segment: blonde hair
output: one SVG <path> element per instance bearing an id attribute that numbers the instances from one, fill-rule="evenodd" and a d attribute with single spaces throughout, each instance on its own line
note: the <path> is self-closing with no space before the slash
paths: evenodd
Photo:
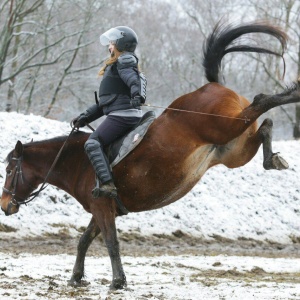
<path id="1" fill-rule="evenodd" d="M 102 76 L 104 74 L 105 70 L 107 67 L 108 66 L 113 64 L 117 61 L 119 57 L 123 52 L 118 51 L 115 47 L 113 56 L 110 56 L 105 62 L 104 66 L 102 66 L 98 73 L 98 76 Z M 141 70 L 139 64 L 137 67 L 140 72 Z"/>
<path id="2" fill-rule="evenodd" d="M 119 57 L 123 52 L 118 51 L 115 47 L 114 52 L 114 54 L 106 60 L 104 66 L 102 66 L 98 73 L 98 76 L 102 76 L 104 74 L 105 70 L 107 67 L 108 66 L 113 64 L 117 61 Z"/>

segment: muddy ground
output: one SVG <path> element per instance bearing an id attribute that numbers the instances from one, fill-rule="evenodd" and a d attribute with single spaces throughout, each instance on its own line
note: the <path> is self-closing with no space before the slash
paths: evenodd
<path id="1" fill-rule="evenodd" d="M 188 236 L 177 230 L 172 236 L 154 235 L 145 237 L 135 232 L 127 233 L 119 231 L 119 237 L 121 253 L 129 284 L 127 289 L 119 291 L 110 291 L 109 286 L 111 278 L 111 271 L 106 249 L 101 238 L 96 238 L 88 252 L 87 268 L 89 275 L 90 285 L 76 289 L 67 286 L 66 282 L 70 278 L 79 237 L 74 238 L 62 233 L 58 235 L 50 235 L 20 239 L 0 237 L 0 295 L 1 299 L 97 299 L 115 300 L 170 299 L 174 300 L 193 299 L 300 299 L 300 272 L 296 270 L 268 271 L 262 259 L 285 258 L 293 260 L 288 265 L 298 264 L 300 256 L 300 243 L 296 242 L 290 245 L 241 239 L 237 241 L 229 240 L 215 235 L 210 241 Z M 32 259 L 41 261 L 42 268 L 29 270 Z M 249 257 L 256 259 L 251 267 L 247 269 Z M 94 270 L 94 266 L 99 263 L 102 269 Z M 236 263 L 237 259 L 231 258 L 238 256 L 242 261 Z M 44 255 L 53 255 L 50 260 Z"/>

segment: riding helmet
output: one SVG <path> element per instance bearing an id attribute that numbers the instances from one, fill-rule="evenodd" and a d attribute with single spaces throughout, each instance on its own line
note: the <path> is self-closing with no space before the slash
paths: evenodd
<path id="1" fill-rule="evenodd" d="M 138 38 L 136 33 L 130 28 L 126 26 L 119 26 L 112 28 L 107 31 L 100 36 L 100 43 L 105 46 L 112 42 L 116 45 L 117 50 L 121 52 L 126 51 L 130 52 L 134 52 L 138 43 Z"/>

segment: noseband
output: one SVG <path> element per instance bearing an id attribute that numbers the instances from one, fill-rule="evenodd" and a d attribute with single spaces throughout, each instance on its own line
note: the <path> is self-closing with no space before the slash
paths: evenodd
<path id="1" fill-rule="evenodd" d="M 26 184 L 25 183 L 22 170 L 22 163 L 23 157 L 21 156 L 18 158 L 12 157 L 11 160 L 13 160 L 17 161 L 17 163 L 14 170 L 13 177 L 11 184 L 9 189 L 8 189 L 4 187 L 2 188 L 4 192 L 11 195 L 11 197 L 10 201 L 11 205 L 18 206 L 22 204 L 26 204 L 30 202 L 37 197 L 42 190 L 46 188 L 46 186 L 42 186 L 39 190 L 32 193 L 26 198 L 23 198 L 16 195 L 16 191 L 19 180 L 21 180 L 22 184 Z M 28 183 L 26 183 L 30 188 L 34 190 L 34 188 Z"/>

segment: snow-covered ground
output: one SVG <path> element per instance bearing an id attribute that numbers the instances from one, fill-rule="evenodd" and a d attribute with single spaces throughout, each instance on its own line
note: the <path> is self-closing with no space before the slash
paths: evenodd
<path id="1" fill-rule="evenodd" d="M 54 187 L 49 186 L 38 199 L 21 208 L 18 214 L 11 216 L 0 215 L 0 299 L 138 299 L 265 299 L 300 299 L 300 258 L 270 258 L 226 256 L 222 255 L 214 256 L 169 256 L 143 257 L 142 248 L 140 257 L 126 256 L 122 258 L 128 282 L 129 289 L 113 293 L 107 292 L 111 277 L 111 267 L 108 257 L 87 257 L 86 264 L 87 280 L 91 282 L 89 286 L 77 289 L 66 286 L 66 281 L 70 278 L 75 257 L 68 255 L 31 255 L 30 253 L 14 254 L 1 253 L 1 238 L 21 238 L 59 232 L 65 226 L 71 235 L 78 236 L 79 228 L 88 224 L 90 217 L 72 197 Z M 182 199 L 167 207 L 158 210 L 127 215 L 117 219 L 117 227 L 123 231 L 137 231 L 143 235 L 158 233 L 170 235 L 178 229 L 187 234 L 208 239 L 218 236 L 235 240 L 241 238 L 289 244 L 300 241 L 300 158 L 300 141 L 278 141 L 273 143 L 273 152 L 279 152 L 288 161 L 290 168 L 284 171 L 265 171 L 262 166 L 262 151 L 249 163 L 242 168 L 230 170 L 220 165 L 210 169 L 192 191 Z M 69 124 L 47 119 L 37 116 L 1 112 L 0 117 L 0 186 L 4 184 L 5 172 L 4 159 L 19 138 L 24 144 L 32 139 L 39 140 L 68 134 L 70 130 Z M 15 228 L 17 232 L 4 232 L 9 227 Z"/>
<path id="2" fill-rule="evenodd" d="M 207 238 L 217 235 L 232 239 L 236 239 L 240 237 L 288 243 L 300 239 L 300 141 L 278 141 L 273 143 L 273 152 L 279 152 L 288 161 L 290 169 L 282 171 L 265 171 L 262 166 L 262 153 L 261 148 L 254 159 L 244 167 L 236 169 L 228 169 L 223 166 L 217 166 L 209 170 L 189 194 L 177 202 L 159 210 L 139 213 L 133 213 L 117 219 L 117 227 L 124 231 L 131 230 L 140 232 L 145 235 L 156 233 L 170 234 L 177 230 L 196 236 Z M 54 187 L 49 186 L 40 197 L 27 205 L 21 207 L 19 214 L 7 217 L 0 214 L 0 223 L 17 229 L 13 236 L 39 235 L 47 232 L 56 233 L 59 229 L 58 224 L 67 224 L 71 234 L 77 234 L 77 229 L 88 224 L 90 217 L 75 200 L 65 193 Z M 24 143 L 34 140 L 39 140 L 67 134 L 71 131 L 69 124 L 47 119 L 37 116 L 1 112 L 0 117 L 0 185 L 3 186 L 5 175 L 5 167 L 4 160 L 8 153 L 15 145 L 16 141 L 20 140 Z"/>

